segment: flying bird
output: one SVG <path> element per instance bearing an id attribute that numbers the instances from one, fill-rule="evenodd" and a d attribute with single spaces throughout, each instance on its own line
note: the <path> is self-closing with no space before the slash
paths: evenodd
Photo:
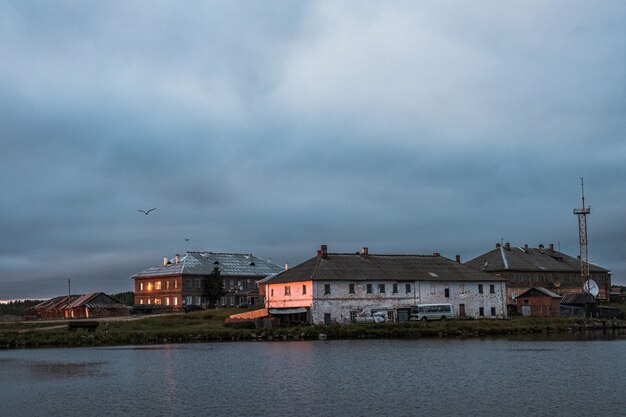
<path id="1" fill-rule="evenodd" d="M 189 240 L 189 238 L 185 238 L 185 241 L 188 242 Z"/>
<path id="2" fill-rule="evenodd" d="M 136 211 L 141 212 L 145 214 L 146 215 L 147 215 L 152 211 L 157 209 L 155 208 L 153 208 L 146 211 L 144 210 L 138 210 Z"/>

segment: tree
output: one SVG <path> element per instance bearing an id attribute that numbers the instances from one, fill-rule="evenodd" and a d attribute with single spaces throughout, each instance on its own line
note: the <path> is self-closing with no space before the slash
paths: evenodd
<path id="1" fill-rule="evenodd" d="M 217 302 L 222 296 L 226 295 L 223 279 L 221 277 L 221 273 L 218 267 L 214 267 L 213 271 L 211 273 L 208 277 L 207 282 L 205 289 L 205 295 L 209 302 L 210 307 L 214 308 Z"/>

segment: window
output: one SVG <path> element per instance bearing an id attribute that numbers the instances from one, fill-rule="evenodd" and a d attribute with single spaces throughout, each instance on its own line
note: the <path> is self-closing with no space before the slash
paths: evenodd
<path id="1" fill-rule="evenodd" d="M 201 298 L 200 296 L 196 296 L 195 299 L 195 303 L 196 305 L 200 305 L 201 303 Z"/>
<path id="2" fill-rule="evenodd" d="M 152 283 L 149 282 L 147 285 L 147 289 L 148 291 L 152 291 L 153 287 Z"/>
<path id="3" fill-rule="evenodd" d="M 157 305 L 161 305 L 161 299 L 159 298 L 155 298 L 154 300 L 154 304 Z"/>
<path id="4" fill-rule="evenodd" d="M 170 282 L 168 279 L 166 282 L 165 280 L 166 285 L 166 289 L 170 289 Z"/>
<path id="5" fill-rule="evenodd" d="M 185 282 L 185 289 L 190 289 L 191 287 L 191 281 L 190 279 L 186 279 Z"/>
<path id="6" fill-rule="evenodd" d="M 449 288 L 445 288 L 444 293 L 446 298 L 450 298 L 449 297 L 450 291 L 449 293 Z"/>
<path id="7" fill-rule="evenodd" d="M 484 317 L 484 307 L 480 307 L 479 310 L 479 316 Z"/>
<path id="8" fill-rule="evenodd" d="M 356 320 L 356 311 L 352 310 L 351 312 L 350 310 L 350 320 L 351 322 L 355 322 Z"/>
<path id="9" fill-rule="evenodd" d="M 325 284 L 324 287 L 324 293 L 325 295 L 329 295 L 331 292 L 330 288 L 330 284 Z"/>
<path id="10" fill-rule="evenodd" d="M 165 298 L 166 303 L 165 303 L 168 307 L 170 304 L 170 298 L 168 297 Z"/>
<path id="11" fill-rule="evenodd" d="M 142 299 L 138 300 L 140 301 L 139 304 L 143 305 L 144 304 L 144 300 Z"/>
<path id="12" fill-rule="evenodd" d="M 515 282 L 516 280 L 516 274 L 514 273 L 512 274 L 511 275 L 511 282 Z"/>
<path id="13" fill-rule="evenodd" d="M 491 316 L 496 316 L 496 307 L 491 307 Z"/>
<path id="14" fill-rule="evenodd" d="M 177 289 L 178 288 L 178 284 L 176 283 L 179 281 L 175 280 L 174 281 L 174 289 Z"/>
<path id="15" fill-rule="evenodd" d="M 478 293 L 481 294 L 483 293 L 483 284 L 478 284 Z"/>
<path id="16" fill-rule="evenodd" d="M 493 294 L 495 293 L 495 286 L 494 284 L 490 284 L 490 293 Z"/>
<path id="17" fill-rule="evenodd" d="M 349 292 L 350 294 L 354 294 L 355 292 L 355 284 L 351 283 L 350 285 L 349 283 Z"/>
<path id="18" fill-rule="evenodd" d="M 331 325 L 331 314 L 329 313 L 324 313 L 324 324 L 327 325 Z"/>
<path id="19" fill-rule="evenodd" d="M 385 290 L 385 284 L 379 284 L 379 293 L 383 293 L 387 292 Z"/>
<path id="20" fill-rule="evenodd" d="M 302 294 L 305 295 L 306 295 L 307 291 L 307 289 L 306 285 L 302 285 Z"/>
<path id="21" fill-rule="evenodd" d="M 406 285 L 405 283 L 405 292 L 407 293 L 411 293 L 411 284 L 407 283 Z"/>
<path id="22" fill-rule="evenodd" d="M 289 296 L 291 295 L 290 286 L 285 286 L 284 289 L 284 294 L 285 296 Z"/>
<path id="23" fill-rule="evenodd" d="M 139 285 L 140 285 L 140 291 L 143 291 L 144 289 L 144 285 L 142 281 Z"/>
<path id="24" fill-rule="evenodd" d="M 273 297 L 274 295 L 274 289 L 272 289 L 274 288 L 270 289 L 270 296 Z"/>
<path id="25" fill-rule="evenodd" d="M 151 305 L 151 300 L 149 297 L 147 300 L 148 305 Z"/>
<path id="26" fill-rule="evenodd" d="M 397 294 L 398 292 L 398 284 L 393 284 L 392 291 L 393 294 Z"/>
<path id="27" fill-rule="evenodd" d="M 234 281 L 230 280 L 229 283 L 229 287 L 232 291 L 234 288 Z"/>
<path id="28" fill-rule="evenodd" d="M 366 288 L 366 292 L 368 293 L 372 293 L 372 284 L 367 284 Z"/>
<path id="29" fill-rule="evenodd" d="M 195 282 L 195 286 L 197 289 L 201 288 L 201 281 L 200 279 L 196 279 Z"/>
<path id="30" fill-rule="evenodd" d="M 173 297 L 173 305 L 177 306 L 178 304 L 178 299 L 177 297 Z"/>
<path id="31" fill-rule="evenodd" d="M 155 290 L 161 290 L 162 282 L 160 281 L 156 281 L 155 284 Z"/>

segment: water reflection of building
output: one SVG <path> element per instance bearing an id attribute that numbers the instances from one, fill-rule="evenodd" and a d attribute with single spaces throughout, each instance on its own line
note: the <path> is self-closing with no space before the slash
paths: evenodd
<path id="1" fill-rule="evenodd" d="M 206 295 L 206 288 L 208 280 L 214 268 L 218 268 L 223 281 L 226 294 L 218 304 L 225 306 L 262 306 L 264 302 L 260 299 L 257 281 L 268 276 L 284 270 L 279 266 L 250 254 L 199 252 L 188 252 L 183 256 L 177 255 L 172 259 L 164 258 L 161 265 L 151 267 L 132 276 L 135 283 L 135 296 L 134 303 L 136 308 L 159 309 L 170 309 L 174 310 L 205 305 L 209 302 Z"/>
<path id="2" fill-rule="evenodd" d="M 532 248 L 527 245 L 520 247 L 515 247 L 506 242 L 503 246 L 498 243 L 495 248 L 465 263 L 466 265 L 478 270 L 507 279 L 507 303 L 514 303 L 516 297 L 533 287 L 541 287 L 561 295 L 582 293 L 582 289 L 580 260 L 555 250 L 553 243 L 547 247 L 540 245 L 536 248 Z M 611 285 L 610 271 L 596 265 L 589 264 L 590 277 L 597 283 L 599 292 L 596 298 L 600 300 L 607 300 Z"/>
<path id="3" fill-rule="evenodd" d="M 419 304 L 440 303 L 451 303 L 456 316 L 495 318 L 506 317 L 505 295 L 506 288 L 504 279 L 475 270 L 460 263 L 460 257 L 455 261 L 441 256 L 437 253 L 430 255 L 383 255 L 371 254 L 363 247 L 360 253 L 328 253 L 326 245 L 322 245 L 316 256 L 296 266 L 263 281 L 262 284 L 266 299 L 266 315 L 278 317 L 287 322 L 302 321 L 315 324 L 358 321 L 357 317 L 371 317 L 374 312 L 383 312 L 390 321 L 409 321 L 411 307 Z"/>

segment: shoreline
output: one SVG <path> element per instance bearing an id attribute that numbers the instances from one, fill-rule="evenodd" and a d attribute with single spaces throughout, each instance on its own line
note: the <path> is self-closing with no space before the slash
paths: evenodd
<path id="1" fill-rule="evenodd" d="M 108 322 L 109 332 L 101 325 L 94 333 L 83 330 L 72 332 L 67 331 L 67 322 L 59 322 L 55 325 L 45 327 L 36 322 L 0 323 L 0 349 L 48 348 L 53 347 L 82 347 L 140 345 L 154 345 L 180 343 L 199 343 L 237 341 L 267 341 L 374 339 L 427 339 L 437 338 L 460 339 L 489 337 L 494 338 L 560 338 L 572 340 L 587 340 L 600 334 L 607 339 L 626 336 L 626 321 L 555 317 L 545 318 L 527 318 L 518 317 L 501 320 L 486 319 L 480 320 L 454 320 L 442 322 L 417 322 L 366 324 L 337 324 L 326 326 L 279 327 L 270 329 L 254 329 L 250 323 L 224 323 L 223 318 L 232 311 L 225 312 L 216 310 L 185 314 L 141 317 L 123 321 L 100 319 L 101 323 Z"/>

